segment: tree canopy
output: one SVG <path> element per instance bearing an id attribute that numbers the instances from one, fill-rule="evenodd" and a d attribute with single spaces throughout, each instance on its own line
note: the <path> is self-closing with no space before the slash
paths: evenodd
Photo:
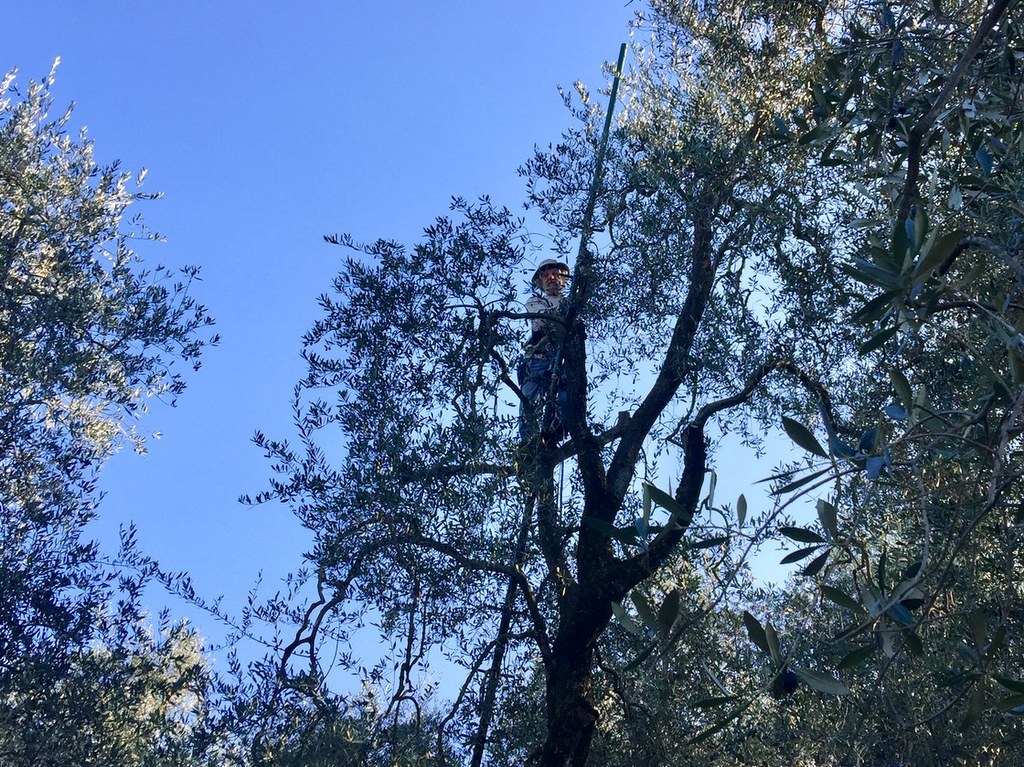
<path id="1" fill-rule="evenodd" d="M 635 19 L 627 55 L 605 70 L 607 87 L 594 94 L 581 84 L 564 94 L 572 125 L 522 164 L 528 207 L 523 215 L 488 197 L 455 199 L 414 244 L 330 234 L 345 257 L 302 348 L 308 371 L 294 391 L 295 440 L 257 433 L 274 475 L 256 500 L 286 501 L 316 540 L 305 567 L 315 596 L 297 607 L 280 595 L 244 615 L 294 622 L 277 655 L 227 683 L 208 672 L 196 634 L 169 620 L 150 630 L 138 601 L 147 579 L 163 576 L 125 533 L 120 560 L 105 563 L 83 529 L 96 510 L 95 474 L 114 449 L 143 445 L 133 426 L 150 396 L 173 400 L 186 383 L 176 365 L 197 365 L 211 320 L 190 293 L 195 271 L 143 270 L 131 241 L 152 237 L 126 209 L 143 198 L 139 177 L 95 162 L 90 140 L 68 135 L 69 117 L 50 119 L 49 80 L 20 95 L 7 77 L 0 106 L 2 304 L 0 308 L 0 565 L 0 753 L 13 764 L 714 764 L 1016 764 L 1024 710 L 1021 456 L 1024 350 L 1021 241 L 1022 57 L 1019 6 L 1011 0 L 810 0 L 654 0 Z M 565 390 L 560 430 L 527 429 L 531 401 L 516 373 L 534 319 L 543 322 L 556 351 L 545 417 Z M 764 451 L 773 430 L 798 450 L 759 485 L 723 502 L 715 469 L 722 450 Z M 525 306 L 536 264 L 549 256 L 573 268 L 565 311 L 538 314 Z M 751 557 L 781 542 L 792 577 L 780 588 L 759 582 Z M 351 641 L 369 630 L 379 634 L 380 657 L 353 657 Z M 361 691 L 341 694 L 333 685 L 345 670 L 358 676 Z"/>
<path id="2" fill-rule="evenodd" d="M 104 764 L 178 764 L 203 752 L 191 738 L 202 730 L 199 696 L 210 686 L 195 634 L 179 623 L 151 628 L 139 601 L 143 586 L 155 573 L 150 562 L 135 551 L 133 531 L 125 531 L 120 555 L 105 556 L 85 532 L 99 499 L 95 489 L 96 472 L 114 451 L 127 443 L 141 451 L 145 443 L 134 426 L 153 396 L 172 403 L 186 385 L 180 364 L 196 369 L 203 348 L 217 339 L 206 332 L 213 320 L 188 291 L 197 272 L 190 268 L 178 281 L 166 268 L 145 269 L 132 249 L 133 240 L 155 239 L 137 218 L 127 220 L 128 206 L 152 196 L 135 187 L 143 178 L 96 162 L 91 140 L 68 134 L 71 111 L 51 118 L 50 78 L 19 92 L 12 72 L 0 84 L 0 484 L 0 752 L 6 765 Z"/>
<path id="3" fill-rule="evenodd" d="M 259 435 L 279 474 L 266 496 L 286 499 L 317 538 L 312 557 L 321 594 L 282 661 L 316 697 L 331 697 L 317 647 L 372 619 L 392 650 L 371 680 L 381 681 L 393 661 L 388 716 L 426 729 L 474 763 L 584 764 L 590 752 L 642 754 L 641 733 L 662 732 L 649 751 L 667 764 L 745 758 L 741 735 L 757 729 L 773 762 L 855 763 L 882 758 L 929 765 L 930 753 L 1004 760 L 1021 693 L 1012 628 L 1018 605 L 1015 443 L 1019 432 L 1019 236 L 1020 54 L 1013 3 L 855 2 L 655 2 L 637 17 L 629 72 L 613 71 L 611 112 L 582 86 L 565 98 L 577 125 L 523 165 L 532 210 L 550 227 L 552 250 L 574 268 L 568 314 L 560 321 L 568 439 L 557 446 L 518 443 L 514 370 L 527 331 L 522 301 L 536 251 L 521 220 L 487 198 L 455 201 L 414 246 L 331 237 L 351 251 L 304 346 L 310 374 L 295 390 L 300 447 Z M 781 426 L 809 460 L 780 467 L 773 484 L 774 509 L 747 520 L 746 497 L 724 507 L 712 497 L 715 445 L 735 433 L 756 450 L 765 428 Z M 786 597 L 762 591 L 748 576 L 748 554 L 770 538 L 801 544 L 785 559 L 800 569 Z M 451 707 L 428 717 L 429 664 L 442 656 L 466 671 Z M 784 750 L 779 730 L 796 699 L 822 726 Z M 809 502 L 819 522 L 797 524 L 790 513 Z"/>

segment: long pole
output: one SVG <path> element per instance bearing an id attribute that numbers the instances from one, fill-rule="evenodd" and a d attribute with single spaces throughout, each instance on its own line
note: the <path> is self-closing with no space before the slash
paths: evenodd
<path id="1" fill-rule="evenodd" d="M 492 720 L 496 695 L 500 682 L 501 669 L 509 639 L 509 633 L 516 594 L 516 583 L 514 579 L 510 579 L 505 598 L 491 666 L 486 675 L 481 715 L 473 745 L 471 767 L 479 767 L 483 761 L 490 724 Z M 623 43 L 620 48 L 606 116 L 595 164 L 595 169 L 584 214 L 579 252 L 577 263 L 588 254 L 586 246 L 590 236 L 594 211 L 603 170 L 604 161 L 618 88 L 628 45 Z M 525 515 L 516 547 L 514 566 L 518 568 L 524 559 L 532 507 L 536 504 L 540 513 L 541 498 L 537 493 L 527 497 Z M 527 469 L 531 472 L 537 472 L 541 462 L 532 462 Z M 549 392 L 548 407 L 554 397 L 554 392 Z M 541 485 L 534 480 L 529 486 L 536 488 Z M 561 351 L 560 347 L 556 365 L 560 362 Z M 546 500 L 553 505 L 554 497 Z"/>
<path id="2" fill-rule="evenodd" d="M 627 50 L 627 44 L 621 44 L 612 85 L 601 138 L 598 148 L 593 179 L 590 187 L 587 205 L 584 212 L 580 244 L 577 256 L 577 272 L 582 259 L 589 269 L 589 255 L 586 246 L 592 233 L 592 226 L 594 211 L 603 173 L 604 162 L 618 89 Z"/>
<path id="3" fill-rule="evenodd" d="M 579 310 L 580 298 L 585 295 L 593 263 L 593 259 L 587 246 L 591 237 L 594 212 L 603 174 L 604 163 L 618 90 L 627 50 L 627 43 L 621 43 L 605 117 L 602 134 L 598 147 L 594 172 L 582 221 L 580 241 L 570 293 L 569 307 L 566 316 L 566 325 L 570 324 Z M 562 343 L 560 340 L 554 364 L 554 369 L 546 404 L 547 408 L 557 407 L 557 390 L 562 354 Z"/>

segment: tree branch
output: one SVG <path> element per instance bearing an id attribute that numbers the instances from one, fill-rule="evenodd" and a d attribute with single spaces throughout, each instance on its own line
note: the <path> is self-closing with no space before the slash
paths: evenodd
<path id="1" fill-rule="evenodd" d="M 768 376 L 777 371 L 787 372 L 797 377 L 801 384 L 818 398 L 823 415 L 832 431 L 836 428 L 830 398 L 823 387 L 789 359 L 772 359 L 759 366 L 748 379 L 743 388 L 735 394 L 707 404 L 700 409 L 690 424 L 683 432 L 681 443 L 684 450 L 684 468 L 674 499 L 683 508 L 686 515 L 684 519 L 673 517 L 672 521 L 661 530 L 646 550 L 616 564 L 615 601 L 620 601 L 631 588 L 662 566 L 685 534 L 699 505 L 700 493 L 707 468 L 707 452 L 704 429 L 708 421 L 716 414 L 746 403 Z"/>
<path id="2" fill-rule="evenodd" d="M 908 218 L 911 206 L 919 197 L 918 184 L 924 139 L 934 125 L 938 117 L 991 33 L 1009 6 L 1011 0 L 995 0 L 957 64 L 927 113 L 921 117 L 909 132 L 908 143 L 907 175 L 898 215 L 898 222 Z"/>

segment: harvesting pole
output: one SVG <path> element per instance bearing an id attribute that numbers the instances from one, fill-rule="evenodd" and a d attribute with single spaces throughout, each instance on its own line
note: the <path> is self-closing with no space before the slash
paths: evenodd
<path id="1" fill-rule="evenodd" d="M 580 242 L 575 265 L 572 287 L 570 291 L 570 302 L 569 317 L 575 315 L 578 295 L 584 291 L 593 265 L 591 256 L 587 248 L 592 232 L 593 219 L 597 198 L 603 175 L 604 162 L 617 95 L 628 44 L 622 42 L 617 61 L 602 132 L 595 163 L 594 173 L 582 222 Z"/>

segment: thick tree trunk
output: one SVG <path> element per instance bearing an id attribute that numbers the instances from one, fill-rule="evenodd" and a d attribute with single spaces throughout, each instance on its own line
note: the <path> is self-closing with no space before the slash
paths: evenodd
<path id="1" fill-rule="evenodd" d="M 611 604 L 605 596 L 578 594 L 567 598 L 567 610 L 552 647 L 552 662 L 547 681 L 547 706 L 548 732 L 539 760 L 542 767 L 581 767 L 586 763 L 598 719 L 598 712 L 591 698 L 594 661 L 597 640 L 611 618 Z"/>
<path id="2" fill-rule="evenodd" d="M 588 698 L 590 687 L 590 666 L 593 656 L 593 649 L 580 653 L 574 653 L 575 657 L 560 659 L 549 682 L 549 699 L 548 732 L 539 763 L 545 767 L 583 766 L 586 762 L 598 717 L 597 711 Z"/>

